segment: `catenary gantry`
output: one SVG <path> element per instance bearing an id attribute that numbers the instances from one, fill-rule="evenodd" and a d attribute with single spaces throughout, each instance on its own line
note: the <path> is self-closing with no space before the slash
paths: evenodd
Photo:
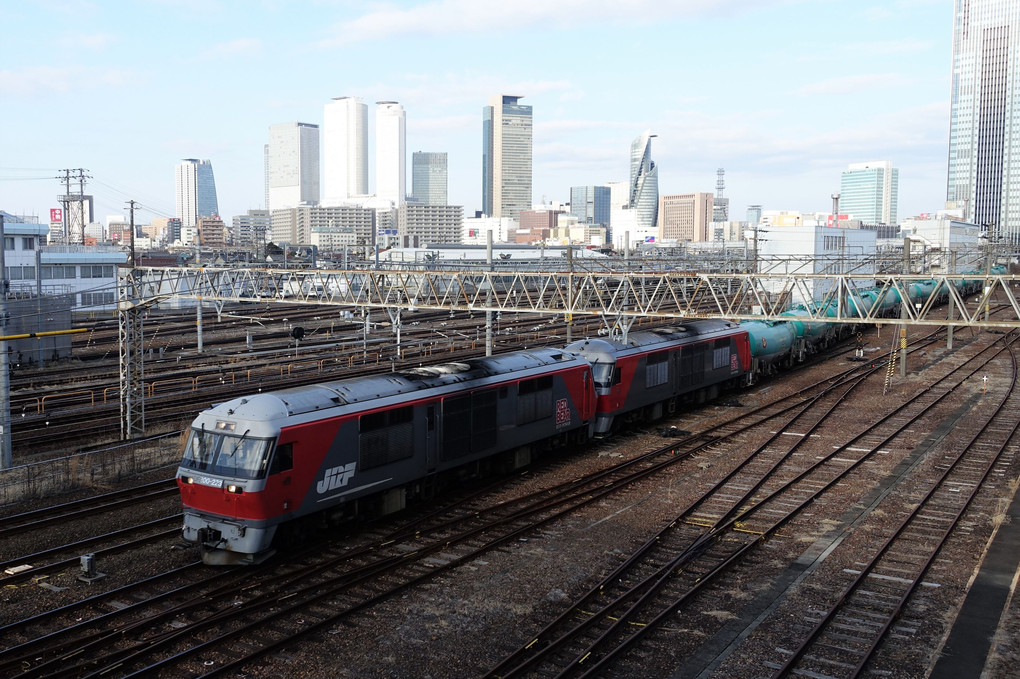
<path id="1" fill-rule="evenodd" d="M 119 279 L 122 428 L 125 439 L 144 432 L 144 409 L 141 312 L 155 303 L 173 297 L 200 300 L 221 310 L 227 302 L 311 304 L 369 311 L 380 308 L 390 313 L 399 334 L 400 310 L 422 309 L 477 312 L 514 312 L 561 315 L 568 321 L 577 316 L 599 316 L 611 332 L 628 326 L 639 315 L 665 319 L 708 318 L 778 321 L 792 306 L 802 306 L 801 321 L 915 325 L 974 326 L 1009 329 L 1020 327 L 1020 306 L 1015 295 L 1020 277 L 1008 275 L 855 274 L 851 275 L 712 273 L 667 270 L 645 271 L 574 271 L 386 269 L 378 268 L 336 270 L 193 267 L 161 268 L 134 268 Z M 908 290 L 915 285 L 931 291 L 916 304 L 896 305 L 898 313 L 890 317 L 890 306 L 902 299 L 916 299 Z M 964 297 L 959 290 L 981 288 L 981 293 Z"/>
<path id="2" fill-rule="evenodd" d="M 666 319 L 719 318 L 734 320 L 783 320 L 782 314 L 795 305 L 804 309 L 809 319 L 828 322 L 992 327 L 1010 329 L 1020 326 L 1020 307 L 1016 294 L 1020 276 L 961 274 L 752 274 L 673 271 L 505 271 L 394 269 L 338 270 L 184 267 L 176 268 L 138 268 L 121 278 L 121 311 L 171 297 L 195 299 L 218 306 L 228 302 L 297 303 L 363 309 L 420 309 L 481 312 L 494 311 L 601 317 L 610 323 L 630 317 L 649 316 Z M 934 288 L 928 300 L 906 307 L 893 318 L 888 315 L 889 302 L 914 296 L 907 293 L 910 286 L 934 282 Z M 963 297 L 959 291 L 963 282 L 981 282 L 982 293 Z M 1000 310 L 993 319 L 986 312 L 992 305 Z"/>

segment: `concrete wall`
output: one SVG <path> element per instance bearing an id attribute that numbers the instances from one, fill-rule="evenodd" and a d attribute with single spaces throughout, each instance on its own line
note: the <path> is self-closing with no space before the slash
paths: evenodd
<path id="1" fill-rule="evenodd" d="M 91 488 L 104 493 L 108 484 L 164 466 L 168 466 L 168 477 L 173 474 L 180 457 L 179 434 L 174 434 L 163 439 L 142 443 L 132 443 L 121 446 L 15 467 L 0 472 L 0 506 L 35 499 L 50 497 L 71 491 Z"/>

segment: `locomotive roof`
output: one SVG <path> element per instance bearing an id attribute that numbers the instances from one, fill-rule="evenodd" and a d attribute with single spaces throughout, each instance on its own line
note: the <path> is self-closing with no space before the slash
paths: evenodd
<path id="1" fill-rule="evenodd" d="M 646 349 L 653 346 L 683 339 L 701 337 L 710 338 L 723 332 L 739 328 L 739 324 L 724 320 L 706 319 L 686 322 L 681 325 L 666 326 L 645 330 L 629 332 L 626 342 L 614 339 L 600 338 L 575 342 L 567 347 L 568 351 L 584 351 L 586 346 L 603 351 L 610 351 L 617 354 L 639 349 Z"/>
<path id="2" fill-rule="evenodd" d="M 393 373 L 347 378 L 310 385 L 279 390 L 260 395 L 260 411 L 271 418 L 297 415 L 345 405 L 379 399 L 422 390 L 458 384 L 470 380 L 520 373 L 527 370 L 562 363 L 566 364 L 578 360 L 575 356 L 561 349 L 547 348 L 536 348 L 494 356 L 416 368 Z M 213 410 L 238 409 L 240 398 L 216 406 Z M 266 399 L 261 397 L 269 397 L 279 402 L 279 406 L 267 409 Z M 254 405 L 256 399 L 248 396 L 248 401 Z"/>

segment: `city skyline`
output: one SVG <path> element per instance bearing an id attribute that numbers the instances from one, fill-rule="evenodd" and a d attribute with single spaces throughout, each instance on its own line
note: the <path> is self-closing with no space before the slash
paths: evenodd
<path id="1" fill-rule="evenodd" d="M 300 13 L 284 4 L 206 3 L 202 8 L 209 21 L 196 29 L 170 5 L 48 1 L 4 8 L 10 55 L 0 73 L 0 91 L 13 103 L 1 114 L 5 129 L 20 130 L 5 140 L 0 206 L 10 212 L 46 215 L 62 188 L 55 178 L 61 168 L 87 168 L 98 215 L 123 212 L 126 200 L 135 199 L 150 210 L 141 220 L 174 214 L 172 167 L 187 156 L 211 160 L 224 219 L 264 205 L 263 151 L 269 126 L 291 120 L 323 125 L 323 103 L 341 93 L 368 101 L 399 100 L 406 112 L 407 152 L 423 149 L 449 153 L 449 203 L 463 205 L 466 216 L 480 209 L 479 110 L 494 92 L 521 92 L 534 110 L 534 202 L 568 200 L 570 187 L 628 180 L 629 143 L 644 129 L 654 130 L 660 194 L 713 190 L 718 167 L 725 167 L 731 213 L 739 217 L 751 203 L 769 208 L 827 212 L 844 168 L 851 163 L 886 157 L 900 170 L 900 217 L 938 210 L 946 198 L 953 9 L 944 2 L 918 0 L 884 3 L 707 0 L 698 4 L 638 1 L 623 5 L 579 0 L 564 8 L 533 2 L 479 12 L 463 1 L 401 2 L 376 9 L 324 4 Z M 577 21 L 603 48 L 589 60 L 577 59 Z M 513 42 L 514 49 L 502 54 L 488 48 L 494 40 Z M 44 31 L 48 49 L 37 49 Z"/>

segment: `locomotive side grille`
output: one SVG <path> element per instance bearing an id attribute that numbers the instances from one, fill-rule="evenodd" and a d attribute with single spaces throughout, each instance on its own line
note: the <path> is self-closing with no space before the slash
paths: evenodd
<path id="1" fill-rule="evenodd" d="M 363 416 L 360 421 L 359 448 L 359 457 L 358 466 L 359 470 L 365 470 L 385 465 L 403 459 L 412 457 L 414 452 L 413 429 L 413 410 L 409 406 Z"/>

